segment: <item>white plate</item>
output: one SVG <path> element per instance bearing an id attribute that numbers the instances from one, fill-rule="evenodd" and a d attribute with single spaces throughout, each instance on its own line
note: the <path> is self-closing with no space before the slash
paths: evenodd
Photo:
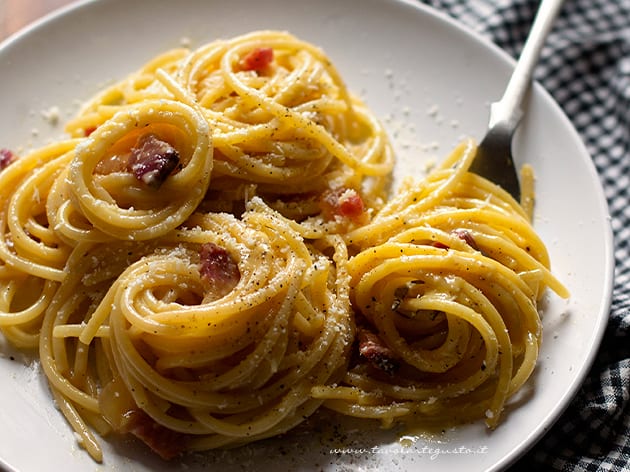
<path id="1" fill-rule="evenodd" d="M 324 48 L 340 69 L 351 89 L 361 94 L 387 126 L 399 153 L 397 175 L 422 174 L 425 163 L 446 155 L 463 135 L 480 137 L 487 123 L 488 104 L 501 96 L 513 63 L 503 52 L 442 15 L 413 2 L 376 0 L 278 0 L 263 2 L 252 0 L 108 0 L 83 3 L 46 18 L 0 46 L 0 148 L 29 149 L 61 134 L 61 124 L 54 125 L 44 114 L 58 107 L 61 123 L 76 112 L 78 104 L 108 83 L 132 71 L 154 55 L 189 38 L 194 46 L 221 37 L 228 37 L 258 29 L 285 29 Z M 325 430 L 306 435 L 290 434 L 285 438 L 233 451 L 197 455 L 180 465 L 183 471 L 219 464 L 223 471 L 257 469 L 395 470 L 416 468 L 426 470 L 496 470 L 505 467 L 536 442 L 558 417 L 579 388 L 599 345 L 608 316 L 613 274 L 612 240 L 605 200 L 590 157 L 566 117 L 541 87 L 535 86 L 526 116 L 517 134 L 514 149 L 519 161 L 532 163 L 537 175 L 537 210 L 535 226 L 549 247 L 554 271 L 573 293 L 569 303 L 551 296 L 544 313 L 544 340 L 538 368 L 514 407 L 494 433 L 477 424 L 440 435 L 419 437 L 412 448 L 401 449 L 399 432 L 374 431 L 365 435 L 354 424 L 346 425 L 345 440 Z M 0 338 L 0 457 L 4 464 L 20 471 L 48 470 L 50 464 L 63 464 L 66 471 L 100 470 L 79 446 L 59 412 L 54 408 L 43 377 L 35 366 L 24 367 Z M 164 465 L 143 448 L 105 441 L 105 468 L 117 470 L 150 470 Z M 348 444 L 347 440 L 364 452 L 335 454 L 330 451 Z"/>

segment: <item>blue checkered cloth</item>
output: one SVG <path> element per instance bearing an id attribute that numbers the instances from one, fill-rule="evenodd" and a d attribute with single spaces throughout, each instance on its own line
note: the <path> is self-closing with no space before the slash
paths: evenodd
<path id="1" fill-rule="evenodd" d="M 548 38 L 535 77 L 561 106 L 581 136 L 598 170 L 609 206 L 615 240 L 615 283 L 610 318 L 602 345 L 592 368 L 578 394 L 554 426 L 515 466 L 527 470 L 600 471 L 630 471 L 630 0 L 566 0 L 552 32 Z M 539 4 L 538 0 L 421 0 L 427 4 L 452 16 L 468 27 L 490 39 L 514 57 L 519 55 Z"/>

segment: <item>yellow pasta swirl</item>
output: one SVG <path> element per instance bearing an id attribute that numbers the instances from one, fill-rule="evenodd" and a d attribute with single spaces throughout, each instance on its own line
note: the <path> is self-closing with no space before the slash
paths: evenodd
<path id="1" fill-rule="evenodd" d="M 177 227 L 190 216 L 204 197 L 208 187 L 213 166 L 211 137 L 207 122 L 191 107 L 176 101 L 161 99 L 147 100 L 118 112 L 109 120 L 100 126 L 78 146 L 69 168 L 68 185 L 72 197 L 85 217 L 98 229 L 118 239 L 149 239 L 158 237 Z M 99 172 L 99 164 L 103 167 L 114 164 L 129 152 L 141 137 L 148 135 L 156 135 L 176 149 L 180 157 L 179 168 L 175 174 L 166 179 L 159 189 L 147 188 L 146 183 L 138 179 L 124 167 L 106 168 Z"/>
<path id="2" fill-rule="evenodd" d="M 180 230 L 167 237 L 149 242 L 93 243 L 77 245 L 68 262 L 69 274 L 59 288 L 45 316 L 40 346 L 41 360 L 53 388 L 59 395 L 64 409 L 80 412 L 98 430 L 136 430 L 146 427 L 168 431 L 173 451 L 203 449 L 249 442 L 287 431 L 312 413 L 322 402 L 309 396 L 311 387 L 337 380 L 343 375 L 352 333 L 349 311 L 347 280 L 344 276 L 345 245 L 331 241 L 338 264 L 308 248 L 286 221 L 255 199 L 242 221 L 228 214 L 196 215 L 193 229 Z M 226 294 L 202 276 L 199 246 L 210 243 L 225 249 L 237 263 L 240 279 Z M 86 448 L 96 442 L 82 419 L 72 413 Z M 158 450 L 168 458 L 169 446 L 161 444 Z M 99 458 L 98 449 L 89 452 Z"/>
<path id="3" fill-rule="evenodd" d="M 161 97 L 197 104 L 211 126 L 214 149 L 214 167 L 209 198 L 205 201 L 206 209 L 236 211 L 243 208 L 240 202 L 255 189 L 273 207 L 292 218 L 301 219 L 319 214 L 317 196 L 330 188 L 345 187 L 357 190 L 370 208 L 380 207 L 385 199 L 393 162 L 393 153 L 384 129 L 380 123 L 360 100 L 349 92 L 331 61 L 320 49 L 287 33 L 278 31 L 259 31 L 226 40 L 218 40 L 185 54 L 178 49 L 161 55 L 121 82 L 116 84 L 87 104 L 77 118 L 67 125 L 67 129 L 74 136 L 83 136 L 87 130 L 97 129 L 115 113 L 127 105 Z M 256 56 L 273 51 L 272 60 L 256 66 Z"/>
<path id="4" fill-rule="evenodd" d="M 348 415 L 378 419 L 388 426 L 398 419 L 422 424 L 450 424 L 484 417 L 490 427 L 496 426 L 508 398 L 521 388 L 535 367 L 542 335 L 537 303 L 548 286 L 563 297 L 569 296 L 566 289 L 551 275 L 546 247 L 534 231 L 523 209 L 502 189 L 467 170 L 476 152 L 473 141 L 466 141 L 420 184 L 408 182 L 370 223 L 346 235 L 349 244 L 357 247 L 358 252 L 348 263 L 352 289 L 351 299 L 357 314 L 361 358 L 349 370 L 340 387 L 324 386 L 315 389 L 314 396 L 327 400 L 325 406 Z"/>
<path id="5" fill-rule="evenodd" d="M 71 137 L 30 152 L 0 170 L 0 331 L 17 348 L 36 348 L 54 400 L 88 453 L 97 461 L 104 460 L 98 436 L 132 434 L 166 459 L 184 452 L 236 446 L 288 432 L 323 406 L 346 415 L 380 420 L 387 426 L 403 420 L 441 423 L 483 417 L 495 427 L 508 399 L 523 385 L 534 369 L 541 339 L 538 303 L 548 287 L 565 297 L 566 289 L 551 275 L 546 248 L 531 226 L 532 178 L 526 179 L 524 207 L 496 186 L 467 171 L 476 147 L 467 141 L 422 182 L 409 181 L 389 200 L 393 153 L 383 127 L 365 105 L 349 91 L 324 51 L 283 31 L 258 31 L 233 38 L 217 40 L 193 50 L 180 48 L 167 51 L 90 99 L 65 129 Z"/>

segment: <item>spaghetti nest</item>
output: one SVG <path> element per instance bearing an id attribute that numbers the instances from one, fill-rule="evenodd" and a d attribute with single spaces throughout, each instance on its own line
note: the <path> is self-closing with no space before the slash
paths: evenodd
<path id="1" fill-rule="evenodd" d="M 337 267 L 327 257 L 307 247 L 285 220 L 254 198 L 242 220 L 226 214 L 197 215 L 190 223 L 196 225 L 151 242 L 89 243 L 78 244 L 67 261 L 68 274 L 53 297 L 43 323 L 40 344 L 41 361 L 60 407 L 77 431 L 84 435 L 83 444 L 93 456 L 100 457 L 96 440 L 85 427 L 76 410 L 103 435 L 112 430 L 136 434 L 167 459 L 184 450 L 202 450 L 253 441 L 285 432 L 308 417 L 322 402 L 309 395 L 311 387 L 339 380 L 344 371 L 353 328 L 350 323 L 347 281 L 343 275 L 346 246 L 330 241 Z"/>
<path id="2" fill-rule="evenodd" d="M 176 49 L 160 55 L 90 100 L 66 127 L 70 137 L 19 157 L 0 171 L 0 330 L 16 347 L 36 349 L 54 399 L 84 448 L 99 462 L 103 453 L 94 432 L 133 434 L 166 459 L 185 451 L 235 446 L 285 433 L 323 406 L 351 416 L 378 419 L 388 426 L 399 420 L 443 423 L 482 417 L 494 427 L 509 397 L 519 390 L 534 369 L 542 334 L 537 308 L 547 286 L 566 297 L 566 290 L 550 273 L 546 248 L 531 226 L 528 213 L 499 188 L 468 171 L 476 146 L 467 141 L 422 182 L 408 182 L 388 201 L 393 155 L 383 127 L 365 105 L 349 92 L 328 57 L 319 49 L 284 32 L 260 31 L 227 40 L 218 40 L 194 50 Z"/>
<path id="3" fill-rule="evenodd" d="M 350 93 L 332 62 L 322 50 L 287 33 L 275 31 L 260 31 L 227 40 L 217 40 L 193 51 L 171 50 L 155 58 L 133 74 L 98 95 L 84 106 L 80 115 L 66 126 L 72 136 L 79 137 L 98 129 L 116 113 L 132 104 L 159 99 L 174 99 L 193 105 L 211 126 L 214 152 L 214 166 L 210 191 L 205 203 L 206 209 L 234 211 L 253 189 L 284 214 L 298 220 L 319 214 L 318 197 L 327 190 L 343 187 L 356 189 L 369 207 L 380 207 L 386 197 L 387 186 L 394 161 L 392 150 L 382 125 L 359 99 Z"/>
<path id="4" fill-rule="evenodd" d="M 340 387 L 318 387 L 314 393 L 317 398 L 326 398 L 328 407 L 348 415 L 379 419 L 387 426 L 399 420 L 443 425 L 484 418 L 490 427 L 496 426 L 508 398 L 521 388 L 535 367 L 542 335 L 538 304 L 547 286 L 565 298 L 567 290 L 551 275 L 546 247 L 534 231 L 524 210 L 502 189 L 467 170 L 474 157 L 476 147 L 472 141 L 465 141 L 420 184 L 408 183 L 369 224 L 348 234 L 346 238 L 358 251 L 348 264 L 352 287 L 351 300 L 357 313 L 359 358 L 350 367 Z"/>

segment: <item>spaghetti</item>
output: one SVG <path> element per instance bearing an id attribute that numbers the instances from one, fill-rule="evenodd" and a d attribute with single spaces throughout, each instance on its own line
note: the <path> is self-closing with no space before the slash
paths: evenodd
<path id="1" fill-rule="evenodd" d="M 363 353 L 349 369 L 341 385 L 316 387 L 314 397 L 327 399 L 326 406 L 347 415 L 379 419 L 388 426 L 398 419 L 422 424 L 450 424 L 485 417 L 489 427 L 496 427 L 508 398 L 518 391 L 534 370 L 542 335 L 538 304 L 547 286 L 564 298 L 568 292 L 549 272 L 547 251 L 530 224 L 526 212 L 504 190 L 467 170 L 475 155 L 476 147 L 472 141 L 465 141 L 420 184 L 407 183 L 370 223 L 346 234 L 347 243 L 358 248 L 348 264 L 352 288 L 351 299 L 357 315 L 359 352 Z M 531 198 L 526 189 L 524 199 Z"/>
<path id="2" fill-rule="evenodd" d="M 324 51 L 285 32 L 259 31 L 197 48 L 169 50 L 89 100 L 66 128 L 70 137 L 17 159 L 0 172 L 0 328 L 7 339 L 20 348 L 36 348 L 53 397 L 85 449 L 97 462 L 104 459 L 97 435 L 133 434 L 167 460 L 182 452 L 236 446 L 285 433 L 323 407 L 351 416 L 378 419 L 388 426 L 398 421 L 441 422 L 484 418 L 495 427 L 508 398 L 519 390 L 534 369 L 542 332 L 537 305 L 547 287 L 566 297 L 566 289 L 550 274 L 546 248 L 532 228 L 527 212 L 498 187 L 467 171 L 476 148 L 467 141 L 422 182 L 408 182 L 389 200 L 393 154 L 384 129 L 363 103 L 350 93 Z"/>

